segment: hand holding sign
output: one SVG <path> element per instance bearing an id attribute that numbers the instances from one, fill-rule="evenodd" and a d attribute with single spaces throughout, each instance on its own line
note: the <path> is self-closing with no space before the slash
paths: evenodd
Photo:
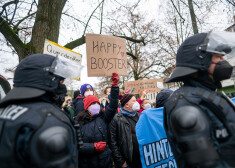
<path id="1" fill-rule="evenodd" d="M 119 79 L 119 77 L 117 73 L 113 73 L 112 78 L 112 84 L 110 84 L 114 87 L 118 87 Z"/>
<path id="2" fill-rule="evenodd" d="M 143 100 L 147 93 L 147 90 L 144 90 L 142 91 L 141 100 Z"/>

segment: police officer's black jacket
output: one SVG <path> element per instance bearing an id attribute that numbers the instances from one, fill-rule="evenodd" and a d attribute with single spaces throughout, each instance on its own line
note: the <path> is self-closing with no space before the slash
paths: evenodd
<path id="1" fill-rule="evenodd" d="M 53 159 L 56 167 L 62 166 L 62 167 L 67 165 L 62 162 L 68 162 L 68 165 L 73 162 L 77 162 L 77 140 L 75 131 L 72 124 L 67 115 L 63 112 L 56 106 L 41 100 L 42 99 L 32 99 L 34 100 L 23 101 L 29 103 L 23 103 L 13 102 L 5 107 L 0 108 L 0 168 L 14 168 L 41 167 L 39 168 L 47 167 L 51 167 L 47 164 L 53 164 Z M 56 134 L 58 130 L 60 132 L 58 133 L 65 132 L 64 138 L 68 140 L 67 143 L 68 146 L 61 146 L 59 140 L 64 140 L 58 138 L 50 141 L 50 137 L 46 137 L 46 135 L 50 129 Z"/>
<path id="2" fill-rule="evenodd" d="M 57 96 L 57 90 L 61 80 L 64 80 L 64 77 L 54 74 L 55 66 L 58 57 L 56 58 L 50 55 L 44 54 L 36 54 L 25 57 L 19 64 L 16 69 L 14 76 L 14 88 L 8 92 L 8 93 L 0 103 L 0 167 L 3 168 L 30 168 L 34 167 L 39 168 L 50 168 L 55 167 L 59 168 L 66 167 L 73 168 L 77 167 L 77 138 L 75 130 L 72 123 L 69 118 L 59 107 L 55 105 Z"/>
<path id="3" fill-rule="evenodd" d="M 235 130 L 235 109 L 233 103 L 225 96 L 219 93 L 218 94 L 199 82 L 193 79 L 189 79 L 184 86 L 179 89 L 172 94 L 164 106 L 164 123 L 167 136 L 172 148 L 178 167 L 182 168 L 195 167 L 201 168 L 201 167 L 230 168 L 235 167 L 235 138 L 234 134 Z"/>
<path id="4" fill-rule="evenodd" d="M 118 107 L 118 103 L 119 89 L 118 87 L 111 87 L 111 100 L 109 105 L 105 110 L 105 112 L 98 113 L 100 114 L 99 115 L 91 117 L 87 111 L 83 111 L 78 114 L 79 118 L 78 117 L 78 121 L 80 125 L 83 143 L 83 146 L 80 148 L 79 153 L 79 167 L 82 168 L 112 168 L 111 151 L 108 145 L 108 125 L 113 118 L 115 114 Z M 94 143 L 95 142 L 100 142 L 98 141 L 103 141 L 107 142 L 106 148 L 105 148 L 104 152 L 100 153 L 95 152 Z"/>

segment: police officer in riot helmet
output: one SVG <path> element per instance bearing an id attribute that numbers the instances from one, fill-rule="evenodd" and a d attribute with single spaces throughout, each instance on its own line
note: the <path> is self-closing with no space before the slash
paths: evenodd
<path id="1" fill-rule="evenodd" d="M 225 59 L 224 56 L 227 55 L 233 56 L 233 50 L 235 43 L 235 33 L 227 32 L 212 32 L 206 33 L 202 33 L 191 36 L 184 41 L 179 48 L 176 57 L 176 67 L 166 82 L 178 82 L 182 81 L 184 85 L 172 94 L 164 106 L 164 121 L 165 129 L 175 157 L 177 164 L 179 168 L 230 168 L 235 167 L 235 111 L 234 104 L 224 95 L 216 92 L 217 88 L 221 88 L 221 81 L 230 78 L 233 68 Z"/>
<path id="2" fill-rule="evenodd" d="M 73 168 L 77 167 L 77 141 L 76 132 L 68 116 L 62 111 L 58 107 L 55 103 L 56 91 L 61 80 L 67 76 L 55 75 L 56 63 L 57 58 L 50 55 L 40 54 L 35 54 L 27 57 L 20 62 L 15 72 L 14 79 L 14 87 L 0 103 L 0 168 L 27 168 L 31 167 L 40 168 L 50 168 L 54 167 L 61 168 Z"/>

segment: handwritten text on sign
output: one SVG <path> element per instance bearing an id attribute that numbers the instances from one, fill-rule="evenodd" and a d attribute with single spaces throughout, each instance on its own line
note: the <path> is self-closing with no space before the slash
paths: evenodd
<path id="1" fill-rule="evenodd" d="M 126 48 L 126 40 L 121 38 L 110 36 L 94 34 L 86 34 L 86 41 L 87 61 L 88 77 L 101 76 L 111 76 L 114 71 L 120 75 L 127 75 L 127 69 Z"/>
<path id="2" fill-rule="evenodd" d="M 146 89 L 147 93 L 161 92 L 159 91 L 163 88 L 159 88 L 160 83 L 163 83 L 163 79 L 147 79 L 145 80 L 129 81 L 124 83 L 125 89 L 126 89 L 130 88 L 131 90 L 134 86 L 134 89 L 132 93 L 133 94 L 141 94 L 144 89 L 145 91 Z"/>
<path id="3" fill-rule="evenodd" d="M 58 56 L 56 55 L 64 57 L 77 63 L 80 65 L 81 65 L 82 55 L 71 50 L 62 46 L 61 46 L 58 44 L 54 42 L 47 40 L 46 39 L 44 45 L 44 49 L 43 53 L 46 54 L 48 54 L 54 56 Z"/>

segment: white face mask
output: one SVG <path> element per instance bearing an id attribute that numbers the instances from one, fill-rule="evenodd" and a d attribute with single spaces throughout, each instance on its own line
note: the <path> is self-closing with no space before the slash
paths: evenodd
<path id="1" fill-rule="evenodd" d="M 84 94 L 85 98 L 86 97 L 90 95 L 93 95 L 93 91 L 86 91 Z"/>
<path id="2" fill-rule="evenodd" d="M 151 108 L 151 104 L 148 103 L 144 105 L 144 109 L 146 110 Z"/>
<path id="3" fill-rule="evenodd" d="M 133 104 L 132 109 L 135 113 L 136 112 L 139 110 L 140 110 L 140 105 L 137 101 Z"/>

